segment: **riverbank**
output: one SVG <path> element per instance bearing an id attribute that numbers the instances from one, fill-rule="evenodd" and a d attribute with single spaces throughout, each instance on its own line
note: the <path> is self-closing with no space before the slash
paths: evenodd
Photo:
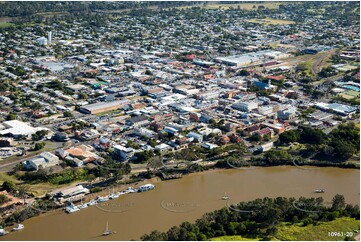
<path id="1" fill-rule="evenodd" d="M 147 183 L 152 183 L 157 187 L 153 190 L 148 192 L 127 195 L 107 202 L 102 209 L 93 206 L 72 214 L 66 214 L 62 211 L 50 212 L 24 221 L 25 229 L 19 233 L 12 233 L 0 239 L 1 240 L 102 240 L 101 234 L 107 221 L 111 229 L 117 233 L 105 239 L 116 240 L 125 240 L 138 239 L 144 234 L 156 229 L 164 232 L 174 225 L 187 221 L 193 222 L 205 213 L 227 206 L 227 202 L 221 199 L 225 192 L 230 196 L 229 204 L 239 203 L 241 201 L 249 201 L 257 198 L 272 197 L 322 197 L 325 202 L 330 202 L 335 194 L 344 194 L 347 203 L 359 204 L 360 171 L 355 169 L 325 168 L 307 167 L 308 169 L 301 169 L 297 167 L 283 166 L 281 167 L 270 167 L 266 168 L 258 167 L 251 169 L 215 169 L 187 175 L 180 179 L 164 181 L 158 178 L 147 179 L 131 186 L 137 186 Z M 315 194 L 314 189 L 322 188 L 327 191 L 322 194 Z M 104 195 L 109 192 L 106 190 L 101 193 L 94 194 L 91 196 Z"/>

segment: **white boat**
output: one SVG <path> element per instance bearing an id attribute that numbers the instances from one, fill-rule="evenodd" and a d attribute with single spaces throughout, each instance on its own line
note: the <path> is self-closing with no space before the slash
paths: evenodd
<path id="1" fill-rule="evenodd" d="M 96 200 L 92 200 L 88 202 L 87 205 L 89 206 L 93 206 L 97 204 L 98 202 Z"/>
<path id="2" fill-rule="evenodd" d="M 98 196 L 97 200 L 98 204 L 100 202 L 104 202 L 109 200 L 109 197 L 108 196 L 102 197 L 103 196 Z"/>
<path id="3" fill-rule="evenodd" d="M 119 198 L 120 195 L 118 193 L 114 193 L 109 195 L 109 199 L 112 199 Z"/>
<path id="4" fill-rule="evenodd" d="M 22 224 L 18 224 L 17 226 L 12 229 L 12 231 L 16 231 L 24 229 L 24 225 Z"/>
<path id="5" fill-rule="evenodd" d="M 5 235 L 9 233 L 5 230 L 6 229 L 0 228 L 0 229 L 0 236 L 4 236 Z"/>
<path id="6" fill-rule="evenodd" d="M 225 193 L 223 197 L 222 196 L 222 200 L 229 200 L 230 197 Z"/>
<path id="7" fill-rule="evenodd" d="M 77 205 L 76 207 L 73 203 L 69 203 L 71 204 L 69 205 L 65 208 L 65 211 L 68 213 L 72 213 L 76 212 L 80 210 Z"/>
<path id="8" fill-rule="evenodd" d="M 121 196 L 127 194 L 126 192 L 122 191 L 115 194 L 119 195 L 117 196 Z"/>
<path id="9" fill-rule="evenodd" d="M 152 184 L 146 184 L 144 185 L 143 185 L 138 188 L 138 192 L 142 192 L 151 190 L 155 188 L 156 187 Z"/>
<path id="10" fill-rule="evenodd" d="M 134 193 L 138 191 L 134 189 L 135 188 L 129 187 L 127 189 L 123 191 L 125 195 L 126 194 L 129 193 Z"/>
<path id="11" fill-rule="evenodd" d="M 326 191 L 323 189 L 317 189 L 313 191 L 316 193 L 323 193 Z"/>
<path id="12" fill-rule="evenodd" d="M 105 231 L 104 231 L 102 235 L 105 236 L 111 235 L 113 233 L 112 230 L 109 230 L 108 222 L 107 222 Z"/>
<path id="13" fill-rule="evenodd" d="M 79 209 L 87 208 L 88 206 L 88 204 L 87 203 L 83 203 L 81 198 L 81 204 L 79 205 L 78 206 Z"/>
<path id="14" fill-rule="evenodd" d="M 114 187 L 113 189 L 113 193 L 109 195 L 109 199 L 112 199 L 119 198 L 120 194 L 119 196 L 119 193 L 114 192 Z"/>

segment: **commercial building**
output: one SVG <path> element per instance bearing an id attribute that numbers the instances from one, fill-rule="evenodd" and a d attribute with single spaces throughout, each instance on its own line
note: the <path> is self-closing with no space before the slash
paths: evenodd
<path id="1" fill-rule="evenodd" d="M 255 52 L 239 55 L 224 57 L 222 57 L 216 58 L 217 61 L 225 64 L 230 66 L 241 67 L 245 67 L 247 66 L 261 64 L 263 60 L 272 59 L 279 59 L 288 57 L 289 55 L 279 51 L 265 50 L 266 51 L 261 51 Z"/>
<path id="2" fill-rule="evenodd" d="M 45 168 L 57 165 L 59 164 L 59 158 L 55 155 L 49 152 L 43 152 L 37 157 L 31 158 L 23 163 L 26 169 L 31 170 L 37 170 L 40 168 Z"/>
<path id="3" fill-rule="evenodd" d="M 96 114 L 100 113 L 105 112 L 116 110 L 130 103 L 130 101 L 126 99 L 127 100 L 120 100 L 109 102 L 102 102 L 81 106 L 80 111 L 89 114 Z"/>
<path id="4" fill-rule="evenodd" d="M 113 152 L 124 160 L 128 160 L 132 158 L 134 156 L 135 150 L 132 148 L 128 148 L 121 145 L 117 145 L 113 146 L 114 151 Z"/>
<path id="5" fill-rule="evenodd" d="M 16 138 L 22 136 L 28 136 L 34 134 L 38 131 L 45 130 L 49 130 L 49 129 L 41 127 L 37 127 L 35 128 L 21 121 L 17 120 L 9 120 L 11 121 L 6 121 L 1 124 L 0 127 L 0 135 L 7 136 L 12 136 Z"/>
<path id="6" fill-rule="evenodd" d="M 91 193 L 90 192 L 89 189 L 85 188 L 81 185 L 77 185 L 77 186 L 57 191 L 54 193 L 49 195 L 52 195 L 54 199 L 62 203 L 69 201 L 78 201 L 87 194 Z"/>
<path id="7" fill-rule="evenodd" d="M 238 110 L 248 112 L 250 111 L 258 108 L 258 103 L 256 102 L 239 102 L 237 103 L 233 103 L 231 107 Z"/>
<path id="8" fill-rule="evenodd" d="M 352 106 L 342 104 L 334 103 L 317 103 L 315 104 L 316 108 L 326 111 L 331 112 L 345 116 L 348 116 L 357 112 L 357 108 Z"/>

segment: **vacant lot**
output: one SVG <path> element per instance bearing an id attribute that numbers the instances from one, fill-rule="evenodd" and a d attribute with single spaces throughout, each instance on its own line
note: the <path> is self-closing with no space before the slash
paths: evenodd
<path id="1" fill-rule="evenodd" d="M 259 24 L 272 25 L 285 25 L 294 24 L 297 22 L 287 20 L 273 19 L 269 18 L 265 18 L 263 19 L 252 19 L 246 21 L 248 22 L 257 23 Z"/>

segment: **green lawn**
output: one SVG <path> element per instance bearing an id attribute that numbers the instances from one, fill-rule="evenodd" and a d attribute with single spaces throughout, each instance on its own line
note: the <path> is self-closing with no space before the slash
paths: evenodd
<path id="1" fill-rule="evenodd" d="M 0 28 L 4 28 L 12 26 L 16 25 L 15 24 L 7 22 L 0 22 Z"/>
<path id="2" fill-rule="evenodd" d="M 343 237 L 333 237 L 329 236 L 328 232 L 343 232 L 344 234 L 347 232 L 353 232 L 354 236 L 355 236 L 354 230 L 359 230 L 360 225 L 360 221 L 350 218 L 339 218 L 335 220 L 330 222 L 322 222 L 318 225 L 314 226 L 315 225 L 310 225 L 303 227 L 300 225 L 288 225 L 284 223 L 278 226 L 277 225 L 278 231 L 274 237 L 279 240 L 286 241 L 331 241 L 344 240 L 345 236 Z"/>

